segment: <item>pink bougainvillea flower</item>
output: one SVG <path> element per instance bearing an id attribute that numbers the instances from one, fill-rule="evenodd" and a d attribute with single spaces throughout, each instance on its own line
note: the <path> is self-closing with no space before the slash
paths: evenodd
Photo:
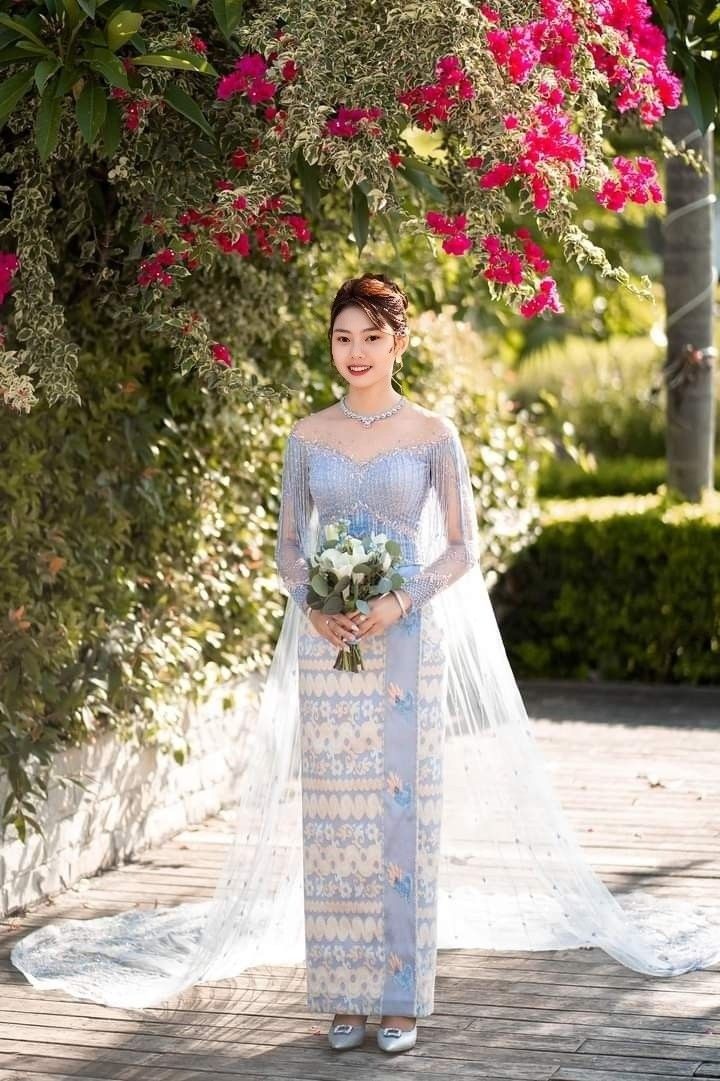
<path id="1" fill-rule="evenodd" d="M 652 22 L 652 10 L 646 0 L 590 0 L 601 25 L 619 32 L 623 36 L 617 53 L 611 53 L 599 42 L 590 43 L 590 51 L 597 68 L 606 75 L 611 86 L 619 90 L 614 104 L 621 113 L 632 109 L 637 112 L 643 125 L 651 126 L 661 119 L 667 109 L 675 108 L 680 102 L 682 81 L 668 69 L 666 59 L 666 40 L 663 31 Z"/>
<path id="2" fill-rule="evenodd" d="M 211 346 L 212 355 L 215 361 L 221 365 L 227 367 L 232 367 L 233 361 L 231 354 L 227 346 L 217 342 L 213 342 Z"/>
<path id="3" fill-rule="evenodd" d="M 547 210 L 550 203 L 550 189 L 547 183 L 538 175 L 533 175 L 530 179 L 530 186 L 534 208 L 540 212 Z"/>
<path id="4" fill-rule="evenodd" d="M 292 82 L 299 76 L 299 68 L 294 60 L 290 59 L 284 63 L 281 69 L 282 78 L 287 82 Z"/>
<path id="5" fill-rule="evenodd" d="M 652 21 L 652 9 L 647 0 L 590 0 L 590 13 L 582 16 L 564 0 L 541 0 L 541 16 L 503 29 L 498 13 L 483 4 L 480 10 L 492 25 L 486 32 L 487 44 L 498 66 L 511 81 L 520 84 L 526 83 L 536 69 L 547 69 L 572 93 L 578 93 L 582 86 L 581 71 L 575 71 L 576 53 L 581 40 L 578 21 L 585 18 L 585 29 L 596 38 L 583 43 L 583 64 L 588 51 L 597 69 L 605 75 L 616 94 L 615 105 L 619 112 L 635 110 L 643 124 L 654 125 L 668 109 L 678 105 L 681 93 L 681 81 L 667 68 L 665 35 Z M 608 28 L 612 33 L 613 46 L 606 45 Z"/>
<path id="6" fill-rule="evenodd" d="M 426 222 L 436 234 L 452 236 L 465 229 L 467 223 L 467 219 L 466 215 L 460 214 L 452 218 L 440 212 L 434 211 L 428 211 L 425 215 Z"/>
<path id="7" fill-rule="evenodd" d="M 633 161 L 622 156 L 617 156 L 612 160 L 618 175 L 606 178 L 596 196 L 597 201 L 606 208 L 615 211 L 622 211 L 628 201 L 643 204 L 650 202 L 662 202 L 663 194 L 657 176 L 655 164 L 651 159 L 640 157 Z"/>
<path id="8" fill-rule="evenodd" d="M 533 270 L 539 273 L 543 273 L 549 269 L 550 265 L 550 261 L 546 256 L 542 249 L 537 243 L 532 240 L 530 232 L 527 228 L 521 227 L 515 231 L 515 235 L 521 242 L 526 261 Z"/>
<path id="9" fill-rule="evenodd" d="M 528 192 L 536 211 L 543 212 L 549 208 L 552 196 L 551 178 L 562 180 L 572 189 L 578 188 L 585 163 L 585 148 L 580 137 L 571 130 L 571 117 L 559 108 L 559 103 L 551 104 L 549 100 L 542 100 L 531 111 L 522 138 L 517 159 L 513 162 L 500 162 L 489 168 L 479 179 L 479 186 L 484 189 L 504 187 L 513 179 L 520 180 Z"/>
<path id="10" fill-rule="evenodd" d="M 451 113 L 462 101 L 474 98 L 475 90 L 472 81 L 463 68 L 458 57 L 451 53 L 438 59 L 435 66 L 435 82 L 421 85 L 397 92 L 397 99 L 407 108 L 415 122 L 425 130 L 431 130 L 439 123 L 446 122 Z"/>
<path id="11" fill-rule="evenodd" d="M 520 254 L 503 244 L 500 236 L 492 234 L 483 238 L 482 244 L 488 255 L 488 261 L 482 275 L 488 280 L 497 282 L 501 284 L 522 284 L 524 271 L 522 258 Z"/>
<path id="12" fill-rule="evenodd" d="M 163 248 L 147 259 L 141 262 L 137 276 L 137 283 L 143 287 L 148 287 L 152 285 L 171 286 L 174 280 L 167 268 L 176 264 L 178 254 L 171 248 Z"/>
<path id="13" fill-rule="evenodd" d="M 310 224 L 306 218 L 301 215 L 295 214 L 288 214 L 283 216 L 281 220 L 287 222 L 299 243 L 304 244 L 310 243 L 312 239 L 312 234 Z"/>
<path id="14" fill-rule="evenodd" d="M 220 100 L 228 100 L 237 95 L 244 95 L 251 104 L 257 104 L 273 98 L 277 90 L 277 84 L 265 78 L 269 64 L 260 53 L 247 53 L 235 61 L 233 71 L 219 80 L 215 96 Z"/>
<path id="15" fill-rule="evenodd" d="M 446 253 L 459 256 L 465 254 L 472 248 L 473 244 L 472 239 L 464 233 L 445 238 L 442 244 L 443 249 Z"/>
<path id="16" fill-rule="evenodd" d="M 480 187 L 484 189 L 489 189 L 504 186 L 515 176 L 515 167 L 507 163 L 498 163 L 481 176 L 478 182 Z"/>
<path id="17" fill-rule="evenodd" d="M 396 169 L 404 163 L 404 159 L 403 155 L 396 151 L 390 150 L 388 153 L 388 160 L 392 168 Z"/>
<path id="18" fill-rule="evenodd" d="M 362 129 L 362 125 L 367 123 L 367 129 L 372 134 L 380 134 L 380 129 L 375 122 L 383 116 L 384 112 L 380 107 L 358 108 L 351 108 L 341 104 L 337 110 L 336 116 L 329 119 L 325 125 L 325 134 L 341 138 L 353 138 L 359 134 Z"/>
<path id="19" fill-rule="evenodd" d="M 173 284 L 174 279 L 167 268 L 184 263 L 188 270 L 192 271 L 200 265 L 189 249 L 177 251 L 171 248 L 163 248 L 141 263 L 137 275 L 137 283 L 143 287 L 156 285 L 168 287 Z"/>
<path id="20" fill-rule="evenodd" d="M 550 277 L 545 277 L 540 281 L 538 290 L 534 296 L 520 304 L 520 312 L 526 319 L 539 315 L 542 311 L 547 310 L 557 313 L 563 312 L 564 308 L 560 300 L 557 290 L 557 285 L 554 279 Z"/>
<path id="21" fill-rule="evenodd" d="M 154 103 L 149 99 L 141 97 L 137 99 L 132 99 L 131 94 L 122 88 L 114 87 L 109 91 L 110 97 L 122 104 L 123 125 L 127 131 L 134 132 L 139 129 L 144 114 Z"/>
<path id="22" fill-rule="evenodd" d="M 207 53 L 208 47 L 205 41 L 198 36 L 193 36 L 190 41 L 190 48 L 194 51 L 204 55 Z"/>
<path id="23" fill-rule="evenodd" d="M 426 223 L 434 233 L 445 237 L 442 246 L 445 252 L 452 255 L 464 255 L 472 248 L 473 244 L 472 240 L 465 231 L 467 224 L 467 215 L 459 214 L 454 217 L 450 217 L 440 212 L 434 211 L 427 211 L 425 217 Z"/>
<path id="24" fill-rule="evenodd" d="M 20 259 L 15 253 L 7 252 L 0 252 L 0 305 L 4 300 L 12 286 L 12 281 L 20 266 Z"/>
<path id="25" fill-rule="evenodd" d="M 246 233 L 241 233 L 237 236 L 233 237 L 229 233 L 221 231 L 216 231 L 211 234 L 211 238 L 213 242 L 220 250 L 226 254 L 234 253 L 246 259 L 250 254 L 250 236 Z"/>
<path id="26" fill-rule="evenodd" d="M 247 152 L 243 149 L 239 148 L 232 153 L 230 160 L 230 164 L 235 168 L 241 171 L 247 168 L 249 159 Z"/>

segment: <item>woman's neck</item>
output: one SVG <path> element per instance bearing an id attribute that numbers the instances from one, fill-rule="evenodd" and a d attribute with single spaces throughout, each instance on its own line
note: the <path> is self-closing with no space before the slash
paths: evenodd
<path id="1" fill-rule="evenodd" d="M 376 413 L 394 406 L 403 395 L 393 392 L 392 387 L 382 386 L 365 388 L 353 387 L 346 391 L 346 403 L 351 410 L 364 414 Z"/>

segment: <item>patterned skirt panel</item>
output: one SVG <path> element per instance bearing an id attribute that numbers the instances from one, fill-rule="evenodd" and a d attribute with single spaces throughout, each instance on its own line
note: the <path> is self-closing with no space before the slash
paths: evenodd
<path id="1" fill-rule="evenodd" d="M 427 1016 L 433 1012 L 436 962 L 437 892 L 442 811 L 444 714 L 448 658 L 429 605 L 392 624 L 384 634 L 370 636 L 361 645 L 365 671 L 354 673 L 333 670 L 337 650 L 307 623 L 299 639 L 299 682 L 302 767 L 303 865 L 308 1008 L 315 1012 Z"/>

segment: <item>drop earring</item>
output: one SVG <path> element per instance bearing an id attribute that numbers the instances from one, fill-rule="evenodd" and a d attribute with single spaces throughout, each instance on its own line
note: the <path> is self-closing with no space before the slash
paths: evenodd
<path id="1" fill-rule="evenodd" d="M 397 363 L 394 364 L 391 379 L 397 381 L 399 385 L 401 385 L 403 366 L 402 355 L 397 359 Z"/>

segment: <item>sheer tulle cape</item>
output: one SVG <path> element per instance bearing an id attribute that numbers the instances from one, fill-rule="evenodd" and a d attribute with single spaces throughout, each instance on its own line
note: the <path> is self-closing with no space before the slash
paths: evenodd
<path id="1" fill-rule="evenodd" d="M 507 658 L 482 572 L 471 478 L 456 429 L 449 437 L 430 445 L 433 485 L 423 511 L 422 544 L 428 573 L 410 590 L 418 607 L 430 603 L 442 627 L 449 667 L 445 752 L 445 785 L 439 889 L 438 947 L 521 951 L 595 946 L 637 972 L 666 977 L 720 962 L 720 908 L 661 899 L 644 890 L 614 896 L 591 868 L 559 804 Z M 236 977 L 248 996 L 262 995 L 259 965 L 301 965 L 304 959 L 300 762 L 297 644 L 306 619 L 300 607 L 303 561 L 316 547 L 320 526 L 305 491 L 290 491 L 300 474 L 290 465 L 287 451 L 278 548 L 291 533 L 297 540 L 297 559 L 279 567 L 290 594 L 280 634 L 258 707 L 243 718 L 246 737 L 237 784 L 234 833 L 210 900 L 158 909 L 135 909 L 113 917 L 58 921 L 28 934 L 15 945 L 10 958 L 34 986 L 61 989 L 78 998 L 125 1008 L 145 1008 L 171 1002 L 182 1009 L 195 987 Z M 334 673 L 335 678 L 353 679 L 353 673 Z"/>

